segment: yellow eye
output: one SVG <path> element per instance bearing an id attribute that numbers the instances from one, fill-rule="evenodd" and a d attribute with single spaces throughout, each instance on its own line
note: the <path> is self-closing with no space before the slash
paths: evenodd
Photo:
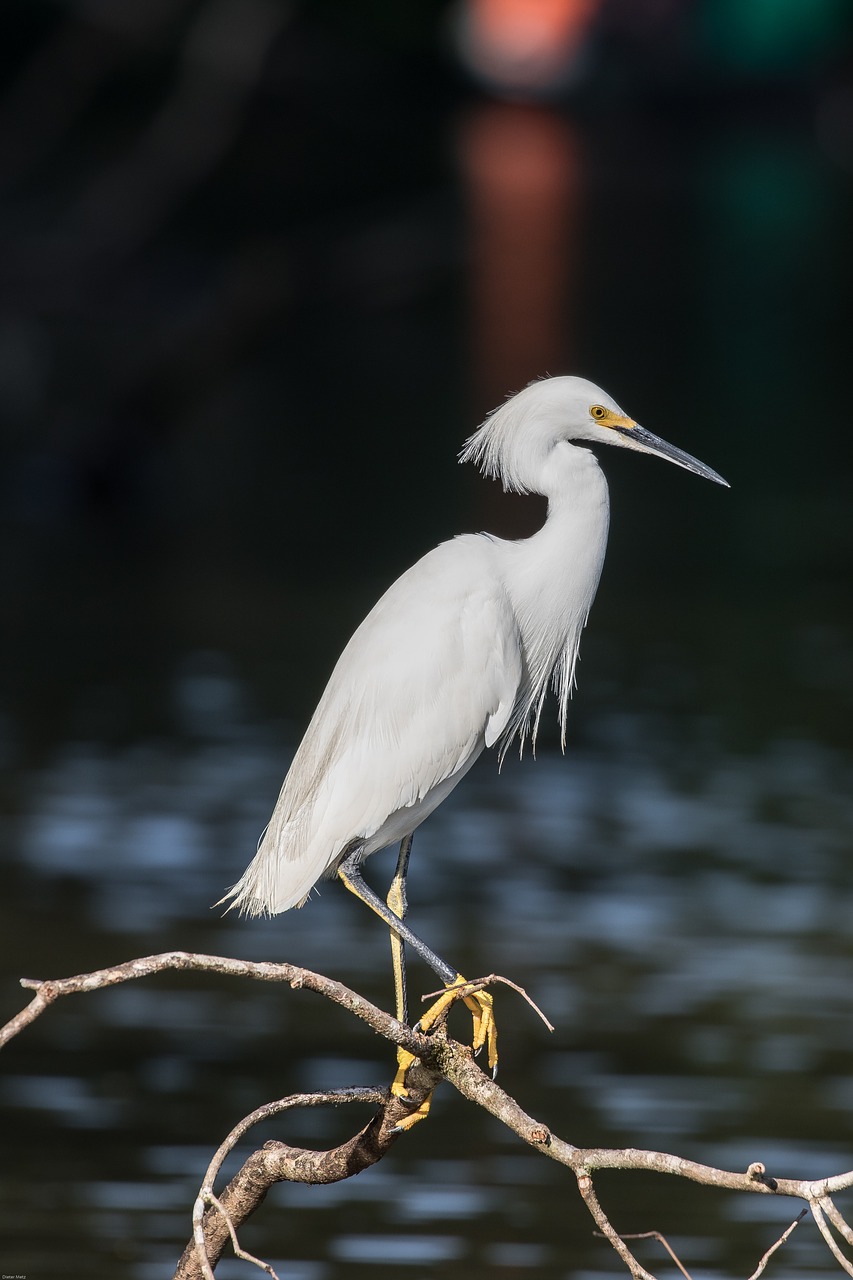
<path id="1" fill-rule="evenodd" d="M 596 420 L 600 421 L 607 417 L 608 413 L 607 409 L 603 406 L 599 405 L 593 405 L 590 410 L 592 417 Z"/>

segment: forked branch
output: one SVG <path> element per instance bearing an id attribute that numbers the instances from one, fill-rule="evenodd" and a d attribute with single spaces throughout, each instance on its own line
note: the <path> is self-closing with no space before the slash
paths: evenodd
<path id="1" fill-rule="evenodd" d="M 757 1160 L 744 1173 L 724 1170 L 662 1152 L 633 1149 L 577 1148 L 531 1116 L 474 1062 L 470 1049 L 448 1038 L 444 1024 L 427 1036 L 404 1025 L 352 990 L 327 977 L 293 965 L 246 961 L 176 951 L 145 957 L 99 971 L 51 981 L 22 979 L 22 985 L 36 992 L 30 1004 L 0 1030 L 0 1046 L 8 1042 L 62 996 L 88 992 L 169 970 L 203 971 L 268 982 L 278 982 L 317 993 L 355 1015 L 386 1040 L 409 1051 L 419 1060 L 406 1077 L 409 1096 L 401 1099 L 380 1088 L 297 1095 L 264 1105 L 239 1122 L 218 1149 L 204 1178 L 193 1210 L 193 1236 L 179 1263 L 175 1280 L 208 1280 L 229 1239 L 238 1253 L 273 1275 L 270 1267 L 239 1248 L 238 1229 L 262 1202 L 269 1188 L 277 1181 L 329 1182 L 351 1177 L 382 1158 L 401 1135 L 398 1126 L 411 1107 L 415 1107 L 444 1079 L 469 1101 L 487 1110 L 525 1142 L 572 1171 L 593 1220 L 637 1280 L 654 1280 L 610 1222 L 597 1197 L 593 1180 L 599 1170 L 642 1171 L 675 1176 L 706 1186 L 755 1194 L 792 1197 L 805 1201 L 837 1265 L 853 1277 L 853 1268 L 833 1235 L 833 1227 L 848 1245 L 853 1244 L 853 1231 L 830 1197 L 853 1186 L 853 1170 L 817 1180 L 772 1177 Z M 353 1103 L 379 1107 L 368 1123 L 343 1144 L 328 1151 L 312 1151 L 270 1141 L 253 1153 L 220 1195 L 213 1186 L 225 1157 L 257 1122 L 298 1107 Z M 772 1254 L 787 1240 L 799 1217 L 761 1259 L 750 1280 L 762 1274 Z"/>

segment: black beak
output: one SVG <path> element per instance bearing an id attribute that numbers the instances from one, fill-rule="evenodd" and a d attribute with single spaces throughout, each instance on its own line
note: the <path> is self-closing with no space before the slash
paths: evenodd
<path id="1" fill-rule="evenodd" d="M 660 457 L 713 482 L 730 487 L 727 481 L 716 472 L 694 457 L 672 445 L 650 432 L 639 426 L 629 427 L 616 426 L 612 428 L 622 436 L 627 446 Z"/>

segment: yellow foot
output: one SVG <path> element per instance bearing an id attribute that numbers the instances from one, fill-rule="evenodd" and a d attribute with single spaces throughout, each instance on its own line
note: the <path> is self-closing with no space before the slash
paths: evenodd
<path id="1" fill-rule="evenodd" d="M 496 1077 L 498 1058 L 497 1043 L 497 1031 L 494 1017 L 493 998 L 489 992 L 483 990 L 460 996 L 473 1016 L 473 1036 L 472 1047 L 475 1054 L 479 1053 L 483 1046 L 487 1047 L 488 1064 L 493 1077 Z M 467 985 L 466 980 L 458 974 L 456 980 L 448 986 L 447 991 L 435 1001 L 421 1018 L 418 1025 L 422 1031 L 428 1032 L 458 998 L 459 988 Z"/>
<path id="2" fill-rule="evenodd" d="M 408 1098 L 408 1089 L 405 1082 L 406 1076 L 410 1068 L 418 1059 L 409 1052 L 399 1047 L 397 1051 L 398 1066 L 396 1074 L 391 1086 L 391 1093 L 395 1096 L 402 1098 Z M 429 1113 L 432 1097 L 432 1091 L 419 1106 L 398 1122 L 396 1129 L 403 1131 L 407 1131 L 426 1118 Z"/>

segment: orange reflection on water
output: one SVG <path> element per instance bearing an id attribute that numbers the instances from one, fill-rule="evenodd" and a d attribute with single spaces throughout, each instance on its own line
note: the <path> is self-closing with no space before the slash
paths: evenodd
<path id="1" fill-rule="evenodd" d="M 580 157 L 577 139 L 572 123 L 545 109 L 507 104 L 491 104 L 478 109 L 464 121 L 459 138 L 469 205 L 469 262 L 474 366 L 477 389 L 492 405 L 534 377 L 566 370 L 571 356 L 568 316 L 577 252 Z"/>
<path id="2" fill-rule="evenodd" d="M 578 249 L 581 172 L 580 146 L 572 122 L 545 107 L 492 102 L 477 108 L 461 122 L 459 148 L 468 198 L 469 274 L 472 377 L 476 413 L 482 413 L 538 376 L 572 371 L 574 365 L 571 314 Z M 529 513 L 517 502 L 499 518 L 505 532 L 515 535 L 525 531 Z M 487 500 L 492 514 L 500 503 L 497 489 L 490 486 Z"/>
<path id="3" fill-rule="evenodd" d="M 546 90 L 561 83 L 570 71 L 585 34 L 600 4 L 600 0 L 468 0 L 462 15 L 464 57 L 473 70 L 494 84 L 507 90 Z"/>

